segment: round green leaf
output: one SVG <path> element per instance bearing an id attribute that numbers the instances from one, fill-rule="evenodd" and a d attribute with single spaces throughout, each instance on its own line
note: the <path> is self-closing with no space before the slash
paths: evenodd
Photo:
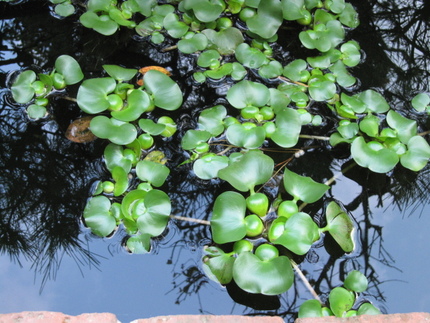
<path id="1" fill-rule="evenodd" d="M 47 109 L 43 106 L 42 106 L 35 104 L 31 104 L 31 105 L 27 107 L 26 111 L 30 119 L 37 119 L 45 117 L 47 114 Z"/>
<path id="2" fill-rule="evenodd" d="M 80 108 L 85 112 L 91 114 L 95 114 L 104 111 L 110 107 L 110 103 L 107 98 L 107 95 L 115 90 L 116 86 L 116 83 L 114 79 L 109 77 L 110 78 L 97 78 L 85 80 L 80 86 L 77 95 L 77 102 Z"/>
<path id="3" fill-rule="evenodd" d="M 137 120 L 151 105 L 151 100 L 147 93 L 139 89 L 134 89 L 129 92 L 127 96 L 127 103 L 125 107 L 121 110 L 117 111 L 111 111 L 111 116 L 121 121 L 128 122 Z"/>
<path id="4" fill-rule="evenodd" d="M 231 191 L 226 191 L 218 196 L 215 201 L 213 209 L 213 214 L 210 223 L 211 223 L 212 237 L 215 243 L 222 244 L 240 240 L 246 236 L 246 228 L 244 220 L 246 209 L 246 202 L 244 197 L 239 193 Z"/>
<path id="5" fill-rule="evenodd" d="M 341 287 L 337 287 L 332 289 L 329 295 L 330 308 L 336 317 L 342 317 L 347 311 L 351 309 L 355 301 L 355 298 L 353 293 Z"/>
<path id="6" fill-rule="evenodd" d="M 263 143 L 265 139 L 266 133 L 263 127 L 259 126 L 247 128 L 247 127 L 241 124 L 235 124 L 228 127 L 226 131 L 226 136 L 228 141 L 232 144 L 236 146 L 251 149 L 255 149 L 260 147 Z"/>
<path id="7" fill-rule="evenodd" d="M 427 164 L 429 160 L 430 156 L 430 146 L 424 138 L 420 136 L 414 136 L 408 141 L 407 146 L 408 149 L 406 153 L 400 157 L 400 161 L 403 166 L 413 171 L 418 171 L 424 168 Z"/>
<path id="8" fill-rule="evenodd" d="M 141 233 L 148 234 L 152 236 L 157 236 L 161 234 L 165 229 L 169 220 L 171 211 L 171 203 L 169 198 L 165 192 L 156 189 L 153 189 L 146 193 L 143 199 L 143 208 L 136 210 L 137 220 L 137 225 Z"/>
<path id="9" fill-rule="evenodd" d="M 66 3 L 66 2 L 64 3 L 60 3 L 56 5 L 54 9 L 55 13 L 62 17 L 67 17 L 71 15 L 75 12 L 75 8 L 74 7 L 71 3 Z"/>
<path id="10" fill-rule="evenodd" d="M 127 190 L 128 186 L 128 180 L 129 182 L 128 174 L 122 167 L 118 166 L 117 166 L 113 168 L 112 173 L 112 177 L 115 182 L 114 190 L 113 192 L 114 196 L 119 196 L 121 195 Z"/>
<path id="11" fill-rule="evenodd" d="M 323 317 L 321 304 L 318 300 L 314 299 L 313 299 L 303 302 L 299 309 L 298 316 L 299 318 L 312 317 Z"/>
<path id="12" fill-rule="evenodd" d="M 270 98 L 270 94 L 269 90 L 265 85 L 250 81 L 244 80 L 234 85 L 228 90 L 227 95 L 227 99 L 231 105 L 236 108 L 241 109 L 250 106 L 262 107 L 268 102 Z"/>
<path id="13" fill-rule="evenodd" d="M 124 149 L 119 145 L 113 143 L 109 143 L 106 147 L 104 151 L 104 159 L 107 169 L 112 172 L 114 168 L 118 166 L 124 169 L 125 172 L 128 173 L 130 172 L 132 164 L 130 159 L 126 158 L 123 153 Z"/>
<path id="14" fill-rule="evenodd" d="M 221 56 L 218 51 L 211 49 L 205 51 L 200 54 L 197 61 L 197 65 L 201 67 L 209 67 L 213 64 L 217 62 L 219 66 L 219 60 Z"/>
<path id="15" fill-rule="evenodd" d="M 29 70 L 20 73 L 12 85 L 11 88 L 12 95 L 15 101 L 22 104 L 28 103 L 33 97 L 35 93 L 34 89 L 31 84 L 36 80 L 36 72 Z"/>
<path id="16" fill-rule="evenodd" d="M 137 163 L 136 168 L 136 174 L 140 180 L 149 182 L 152 186 L 159 187 L 163 185 L 166 179 L 170 173 L 170 169 L 163 164 L 148 160 L 142 160 Z"/>
<path id="17" fill-rule="evenodd" d="M 188 130 L 185 134 L 183 138 L 182 137 L 181 145 L 184 150 L 191 150 L 197 147 L 198 144 L 202 142 L 207 142 L 211 136 L 211 135 L 208 131 L 202 130 Z"/>
<path id="18" fill-rule="evenodd" d="M 215 137 L 221 134 L 224 130 L 224 126 L 223 119 L 227 116 L 227 111 L 225 107 L 221 105 L 218 105 L 211 108 L 206 109 L 201 112 L 198 121 L 198 125 L 199 129 L 204 130 L 208 132 Z"/>
<path id="19" fill-rule="evenodd" d="M 58 73 L 62 74 L 67 85 L 76 84 L 82 80 L 84 76 L 79 64 L 74 58 L 68 55 L 61 55 L 56 59 L 55 64 L 55 68 Z"/>
<path id="20" fill-rule="evenodd" d="M 127 239 L 126 245 L 129 251 L 135 254 L 145 254 L 149 252 L 150 251 L 151 243 L 151 236 L 148 234 L 139 234 L 131 237 Z"/>
<path id="21" fill-rule="evenodd" d="M 274 164 L 273 160 L 268 156 L 259 151 L 249 151 L 244 154 L 237 160 L 232 161 L 228 167 L 221 169 L 218 173 L 218 177 L 230 183 L 236 189 L 243 192 L 252 191 L 256 185 L 265 184 L 271 177 L 273 172 Z"/>
<path id="22" fill-rule="evenodd" d="M 359 126 L 360 130 L 366 134 L 371 137 L 377 137 L 379 133 L 379 128 L 380 120 L 377 116 L 370 114 L 366 116 L 360 121 Z"/>
<path id="23" fill-rule="evenodd" d="M 216 247 L 210 247 L 205 250 L 205 254 L 209 254 L 209 256 L 204 258 L 203 269 L 209 278 L 221 284 L 227 284 L 231 282 L 233 273 L 233 266 L 235 258 L 231 256 L 226 254 L 220 249 Z"/>
<path id="24" fill-rule="evenodd" d="M 132 142 L 136 139 L 137 135 L 137 131 L 134 125 L 120 121 L 115 119 L 111 119 L 107 117 L 103 116 L 96 116 L 91 120 L 90 127 L 91 132 L 98 137 L 104 139 L 108 139 L 112 142 L 119 145 L 124 145 L 128 144 Z"/>
<path id="25" fill-rule="evenodd" d="M 376 308 L 373 304 L 369 303 L 363 303 L 359 308 L 357 312 L 357 315 L 378 315 L 382 314 L 380 310 Z"/>
<path id="26" fill-rule="evenodd" d="M 356 137 L 352 143 L 351 148 L 351 154 L 357 164 L 363 167 L 368 168 L 372 171 L 378 173 L 384 173 L 388 172 L 394 168 L 399 161 L 399 157 L 395 152 L 390 149 L 384 148 L 382 144 L 373 141 L 368 143 L 366 143 L 363 137 Z"/>
<path id="27" fill-rule="evenodd" d="M 276 112 L 276 118 L 275 120 L 276 128 L 275 132 L 271 135 L 271 139 L 278 145 L 284 148 L 288 148 L 292 147 L 296 145 L 298 141 L 301 129 L 302 122 L 299 114 L 296 110 L 289 108 L 284 108 Z"/>
<path id="28" fill-rule="evenodd" d="M 384 97 L 379 93 L 373 90 L 367 90 L 363 92 L 362 92 L 357 95 L 359 99 L 367 105 L 367 109 L 373 112 L 378 113 L 383 113 L 387 112 L 390 108 Z"/>
<path id="29" fill-rule="evenodd" d="M 152 94 L 155 106 L 159 107 L 163 109 L 171 111 L 177 109 L 181 106 L 182 102 L 182 93 L 178 85 L 168 76 L 156 70 L 151 70 L 144 74 L 144 82 L 146 90 L 151 94 Z"/>
<path id="30" fill-rule="evenodd" d="M 265 64 L 267 60 L 266 56 L 262 53 L 259 49 L 251 47 L 247 44 L 245 43 L 241 43 L 240 45 L 236 47 L 235 54 L 237 61 L 247 67 L 252 68 L 258 68 Z"/>
<path id="31" fill-rule="evenodd" d="M 390 109 L 387 114 L 386 120 L 389 126 L 397 132 L 398 136 L 402 143 L 407 144 L 412 137 L 417 135 L 417 122 L 408 118 L 404 117 L 395 111 Z"/>
<path id="32" fill-rule="evenodd" d="M 244 252 L 239 254 L 233 266 L 233 278 L 240 288 L 250 293 L 269 295 L 278 295 L 284 293 L 292 286 L 294 279 L 294 275 L 290 261 L 286 256 L 277 257 L 268 261 L 263 261 L 255 255 L 250 252 Z"/>
<path id="33" fill-rule="evenodd" d="M 257 14 L 250 18 L 246 22 L 247 26 L 251 32 L 256 34 L 260 36 L 265 39 L 268 39 L 275 35 L 283 21 L 282 6 L 280 0 L 266 0 L 264 1 L 260 1 L 259 5 L 257 9 Z"/>
<path id="34" fill-rule="evenodd" d="M 360 272 L 356 270 L 349 272 L 347 276 L 344 281 L 344 287 L 352 291 L 357 292 L 363 292 L 367 289 L 368 285 L 368 281 L 366 277 Z"/>
<path id="35" fill-rule="evenodd" d="M 230 28 L 223 29 L 218 32 L 214 30 L 210 29 L 206 29 L 202 31 L 202 32 L 217 51 L 222 55 L 230 55 L 234 53 L 237 46 L 245 41 L 241 31 L 234 27 L 228 27 Z"/>
<path id="36" fill-rule="evenodd" d="M 111 204 L 110 200 L 104 196 L 97 196 L 90 199 L 86 205 L 83 212 L 83 216 L 85 220 L 86 225 L 91 229 L 93 233 L 99 236 L 104 237 L 108 236 L 115 230 L 116 226 L 116 220 L 114 216 L 110 213 Z"/>
<path id="37" fill-rule="evenodd" d="M 422 112 L 426 110 L 430 103 L 430 98 L 428 94 L 424 93 L 419 93 L 421 94 L 417 94 L 412 100 L 411 103 L 414 108 L 415 109 L 420 112 Z"/>
<path id="38" fill-rule="evenodd" d="M 308 83 L 309 87 L 308 89 L 311 96 L 315 101 L 325 101 L 331 99 L 335 95 L 336 91 L 336 86 L 334 82 L 330 81 L 323 77 L 313 77 L 315 78 L 310 79 Z"/>
<path id="39" fill-rule="evenodd" d="M 137 73 L 137 69 L 134 69 L 124 68 L 120 66 L 116 65 L 103 65 L 104 70 L 108 73 L 111 77 L 120 82 L 127 81 L 131 80 Z"/>
<path id="40" fill-rule="evenodd" d="M 83 25 L 88 28 L 91 28 L 103 35 L 108 36 L 112 35 L 117 31 L 119 27 L 118 23 L 114 21 L 107 15 L 103 15 L 99 16 L 95 12 L 91 11 L 87 11 L 81 15 L 79 19 L 82 24 Z"/>
<path id="41" fill-rule="evenodd" d="M 296 59 L 285 66 L 283 71 L 283 75 L 289 79 L 293 81 L 297 81 L 306 82 L 311 74 L 306 70 L 308 66 L 305 60 L 301 59 Z"/>
<path id="42" fill-rule="evenodd" d="M 182 53 L 189 54 L 193 53 L 197 51 L 201 51 L 205 49 L 207 47 L 208 43 L 208 38 L 203 34 L 199 33 L 194 35 L 190 38 L 181 39 L 178 43 L 178 48 Z"/>
<path id="43" fill-rule="evenodd" d="M 195 161 L 193 165 L 193 170 L 198 177 L 205 180 L 216 178 L 218 175 L 218 171 L 228 166 L 229 161 L 228 157 L 224 156 L 218 156 L 214 154 L 208 154 Z"/>
<path id="44" fill-rule="evenodd" d="M 186 34 L 189 28 L 188 25 L 183 22 L 179 20 L 178 16 L 174 13 L 170 13 L 165 16 L 163 21 L 163 25 L 169 35 L 174 38 L 180 38 Z"/>

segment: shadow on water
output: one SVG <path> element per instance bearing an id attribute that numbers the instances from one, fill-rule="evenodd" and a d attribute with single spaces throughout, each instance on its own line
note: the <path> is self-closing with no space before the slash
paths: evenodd
<path id="1" fill-rule="evenodd" d="M 79 115 L 79 109 L 72 103 L 59 99 L 53 102 L 50 119 L 36 122 L 28 120 L 22 107 L 14 104 L 6 88 L 11 72 L 21 68 L 32 67 L 42 70 L 51 66 L 58 55 L 67 54 L 76 57 L 88 76 L 98 76 L 104 63 L 135 67 L 157 64 L 171 68 L 175 79 L 181 86 L 185 95 L 184 107 L 179 111 L 170 113 L 179 121 L 179 136 L 163 144 L 171 165 L 178 165 L 188 157 L 178 150 L 181 135 L 194 126 L 199 112 L 204 108 L 220 103 L 219 96 L 227 90 L 226 84 L 216 84 L 197 87 L 190 81 L 191 65 L 189 59 L 174 52 L 160 53 L 158 49 L 141 40 L 135 40 L 128 31 L 106 38 L 83 28 L 72 19 L 59 20 L 52 17 L 45 1 L 25 1 L 15 5 L 0 2 L 1 34 L 0 63 L 2 87 L 0 113 L 0 252 L 19 264 L 24 258 L 41 277 L 41 290 L 50 279 L 54 281 L 64 256 L 70 257 L 82 267 L 100 267 L 101 257 L 91 251 L 89 247 L 97 238 L 82 232 L 81 215 L 94 181 L 109 177 L 100 158 L 105 143 L 100 140 L 82 145 L 69 142 L 64 136 L 67 125 Z M 330 289 L 340 284 L 351 269 L 361 270 L 370 280 L 369 297 L 381 308 L 388 301 L 384 295 L 383 281 L 375 263 L 395 269 L 395 257 L 390 254 L 383 242 L 382 226 L 375 223 L 372 213 L 375 207 L 383 207 L 387 201 L 406 214 L 420 213 L 429 200 L 428 187 L 430 170 L 428 166 L 418 174 L 397 168 L 391 176 L 375 174 L 356 166 L 345 174 L 346 186 L 341 180 L 333 186 L 346 192 L 347 200 L 339 200 L 355 218 L 358 231 L 357 240 L 358 249 L 352 255 L 342 256 L 328 236 L 313 247 L 305 259 L 297 259 L 306 275 L 316 291 L 326 297 Z M 352 70 L 364 88 L 377 88 L 391 105 L 408 117 L 416 119 L 421 130 L 430 128 L 428 119 L 418 119 L 407 103 L 417 92 L 429 90 L 429 50 L 428 46 L 430 7 L 425 1 L 396 1 L 395 5 L 389 1 L 352 1 L 360 14 L 361 24 L 349 37 L 358 41 L 366 56 L 362 64 Z M 211 283 L 200 266 L 200 251 L 203 246 L 212 242 L 209 227 L 196 223 L 172 221 L 165 239 L 155 241 L 153 254 L 168 250 L 165 262 L 173 267 L 168 294 L 175 294 L 175 304 L 181 304 Z M 208 221 L 215 197 L 227 187 L 220 181 L 205 182 L 192 175 L 190 163 L 179 167 L 173 167 L 166 191 L 172 200 L 174 214 Z M 348 155 L 340 148 L 332 149 L 323 144 L 304 140 L 302 146 L 306 153 L 289 164 L 293 170 L 322 182 L 348 166 Z M 254 296 L 240 291 L 231 283 L 226 289 L 232 300 L 245 306 L 238 311 L 251 315 L 262 313 L 280 315 L 290 319 L 304 299 L 305 290 L 298 280 L 288 293 L 279 297 Z M 318 220 L 322 217 L 322 205 L 316 204 L 306 210 Z M 200 303 L 193 311 L 200 313 L 207 312 Z M 333 127 L 329 123 L 321 129 L 325 134 Z M 125 233 L 118 232 L 118 245 Z M 288 157 L 275 155 L 279 162 Z M 226 291 L 220 288 L 215 296 Z M 272 194 L 269 186 L 266 193 Z M 192 256 L 183 256 L 191 251 Z"/>

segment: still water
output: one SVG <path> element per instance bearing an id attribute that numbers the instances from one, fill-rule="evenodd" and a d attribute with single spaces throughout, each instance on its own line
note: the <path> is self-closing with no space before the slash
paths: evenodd
<path id="1" fill-rule="evenodd" d="M 14 71 L 30 66 L 34 69 L 52 66 L 57 56 L 65 53 L 80 58 L 84 70 L 97 73 L 105 63 L 134 67 L 156 64 L 170 67 L 179 75 L 186 75 L 189 62 L 173 53 L 158 54 L 156 50 L 124 34 L 119 38 L 107 39 L 78 27 L 72 19 L 58 20 L 51 15 L 44 1 L 27 1 L 14 6 L 0 3 L 2 45 L 0 49 L 1 104 L 0 119 L 0 192 L 1 229 L 0 234 L 0 313 L 34 310 L 58 311 L 73 315 L 88 312 L 112 312 L 123 322 L 152 316 L 174 314 L 277 314 L 291 320 L 299 305 L 311 296 L 298 279 L 293 289 L 276 300 L 247 299 L 209 280 L 203 272 L 200 263 L 202 247 L 211 242 L 209 229 L 200 225 L 172 222 L 163 238 L 155 243 L 153 252 L 148 255 L 130 255 L 120 246 L 124 235 L 119 232 L 109 239 L 95 238 L 81 223 L 79 218 L 95 181 L 107 176 L 100 159 L 103 149 L 101 142 L 82 145 L 69 142 L 63 135 L 68 124 L 79 115 L 76 108 L 59 101 L 53 104 L 55 119 L 41 122 L 29 122 L 22 107 L 14 104 L 7 90 L 8 81 Z M 301 268 L 322 294 L 339 284 L 344 271 L 359 268 L 371 281 L 366 297 L 385 313 L 430 311 L 430 279 L 427 273 L 430 262 L 426 229 L 430 226 L 428 186 L 430 170 L 428 166 L 418 175 L 396 170 L 391 177 L 355 170 L 335 182 L 330 193 L 352 213 L 358 228 L 357 250 L 351 255 L 338 258 L 317 243 Z M 406 102 L 416 93 L 429 90 L 429 50 L 427 42 L 429 29 L 429 6 L 421 1 L 408 2 L 400 1 L 392 8 L 383 1 L 353 1 L 361 17 L 361 25 L 351 33 L 351 38 L 359 42 L 366 56 L 364 62 L 352 71 L 364 89 L 373 88 L 383 93 L 391 105 L 403 110 L 409 117 L 415 116 Z M 169 190 L 176 214 L 207 219 L 215 193 L 211 186 L 199 181 L 185 167 L 175 171 Z M 340 155 L 321 149 L 304 154 L 297 166 L 310 175 L 328 169 L 335 175 L 346 161 Z M 195 114 L 194 109 L 213 105 L 212 97 L 224 89 L 219 85 L 213 88 L 193 89 L 188 94 L 180 121 L 185 129 Z M 273 310 L 258 310 L 262 302 L 272 303 Z M 417 121 L 424 130 L 430 128 L 426 117 Z M 176 156 L 173 142 L 169 157 Z"/>

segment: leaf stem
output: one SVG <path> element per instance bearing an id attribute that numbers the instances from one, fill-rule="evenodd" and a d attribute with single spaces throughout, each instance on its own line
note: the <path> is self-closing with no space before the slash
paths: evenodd
<path id="1" fill-rule="evenodd" d="M 163 52 L 167 52 L 178 48 L 178 46 L 176 45 L 172 45 L 174 46 L 167 47 L 162 49 L 161 51 Z"/>
<path id="2" fill-rule="evenodd" d="M 198 219 L 188 217 L 184 217 L 171 214 L 170 217 L 170 218 L 178 220 L 192 222 L 205 225 L 210 225 L 210 221 Z"/>
<path id="3" fill-rule="evenodd" d="M 302 281 L 307 289 L 309 290 L 313 297 L 317 300 L 322 304 L 322 302 L 318 295 L 313 288 L 303 273 L 294 260 L 290 259 L 291 264 Z"/>
<path id="4" fill-rule="evenodd" d="M 300 134 L 299 137 L 301 138 L 312 139 L 323 140 L 327 141 L 330 140 L 330 137 L 320 136 L 308 135 L 304 134 Z"/>
<path id="5" fill-rule="evenodd" d="M 66 100 L 72 101 L 73 102 L 77 102 L 77 100 L 78 99 L 67 96 L 64 96 L 60 97 Z"/>
<path id="6" fill-rule="evenodd" d="M 292 80 L 282 76 L 278 76 L 278 80 L 279 79 L 284 82 L 290 83 L 294 83 L 294 84 L 306 87 L 308 87 L 310 86 L 306 84 L 301 82 L 295 81 Z"/>

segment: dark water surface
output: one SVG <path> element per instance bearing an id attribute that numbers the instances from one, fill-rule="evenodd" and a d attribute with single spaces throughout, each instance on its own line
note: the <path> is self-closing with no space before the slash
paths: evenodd
<path id="1" fill-rule="evenodd" d="M 174 314 L 277 314 L 291 320 L 299 305 L 311 296 L 298 279 L 292 289 L 278 299 L 254 299 L 224 288 L 209 280 L 202 271 L 200 260 L 203 246 L 211 241 L 208 227 L 173 221 L 162 239 L 156 242 L 150 255 L 129 255 L 120 246 L 125 233 L 118 232 L 110 239 L 95 238 L 81 223 L 79 218 L 95 181 L 109 177 L 101 161 L 103 141 L 82 145 L 69 142 L 63 135 L 70 122 L 80 114 L 77 107 L 60 99 L 53 102 L 53 119 L 34 122 L 28 121 L 23 107 L 13 103 L 7 87 L 11 73 L 23 68 L 42 69 L 51 67 L 59 55 L 68 54 L 77 58 L 87 75 L 100 73 L 102 64 L 119 64 L 129 67 L 160 65 L 170 67 L 184 91 L 186 101 L 177 116 L 183 132 L 189 129 L 201 109 L 214 105 L 219 93 L 225 93 L 227 85 L 194 87 L 189 80 L 190 60 L 174 52 L 161 54 L 153 47 L 132 37 L 133 32 L 125 32 L 106 38 L 83 28 L 72 18 L 61 20 L 53 18 L 45 1 L 26 1 L 13 6 L 0 2 L 1 33 L 0 66 L 0 313 L 34 310 L 58 311 L 73 315 L 88 312 L 112 312 L 123 322 L 152 316 Z M 391 176 L 372 174 L 356 167 L 335 182 L 330 193 L 353 214 L 358 228 L 357 250 L 353 254 L 339 258 L 333 250 L 316 244 L 300 267 L 322 295 L 338 285 L 345 272 L 359 268 L 371 281 L 366 297 L 385 313 L 430 311 L 429 275 L 430 259 L 427 230 L 430 226 L 429 185 L 430 167 L 417 174 L 397 168 Z M 428 120 L 413 113 L 408 102 L 417 92 L 429 90 L 429 6 L 422 1 L 369 1 L 352 1 L 360 15 L 361 25 L 349 35 L 359 42 L 366 56 L 364 62 L 351 71 L 360 81 L 362 90 L 373 88 L 383 94 L 392 107 L 411 118 L 417 118 L 421 130 L 430 128 Z M 208 220 L 212 200 L 224 187 L 198 181 L 185 165 L 174 170 L 168 188 L 175 214 Z M 297 160 L 293 168 L 320 181 L 337 173 L 348 164 L 341 151 L 331 151 L 323 146 Z M 173 164 L 178 164 L 183 156 L 177 151 L 175 138 L 165 151 Z M 278 309 L 259 311 L 268 304 Z"/>

